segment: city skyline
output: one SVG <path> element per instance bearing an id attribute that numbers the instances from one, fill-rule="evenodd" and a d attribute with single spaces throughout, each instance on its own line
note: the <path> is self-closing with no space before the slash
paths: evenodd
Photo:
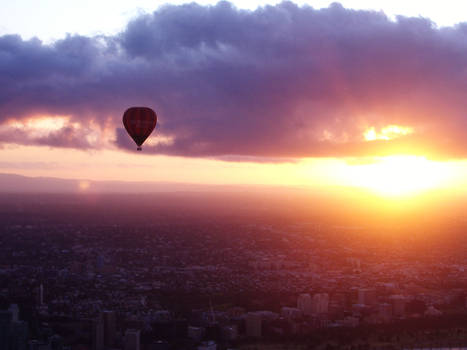
<path id="1" fill-rule="evenodd" d="M 184 350 L 271 349 L 318 350 L 384 349 L 388 350 L 445 348 L 466 349 L 467 329 L 466 223 L 463 210 L 458 215 L 443 206 L 441 219 L 439 203 L 432 213 L 397 215 L 383 219 L 376 215 L 370 224 L 371 213 L 348 207 L 338 208 L 338 202 L 300 200 L 300 196 L 236 194 L 179 193 L 145 195 L 113 194 L 90 196 L 58 194 L 0 195 L 0 348 L 22 350 L 26 348 L 50 350 Z"/>
<path id="2" fill-rule="evenodd" d="M 0 4 L 0 350 L 467 350 L 467 84 L 467 5 L 458 1 L 346 0 L 249 1 L 125 0 L 16 0 Z"/>

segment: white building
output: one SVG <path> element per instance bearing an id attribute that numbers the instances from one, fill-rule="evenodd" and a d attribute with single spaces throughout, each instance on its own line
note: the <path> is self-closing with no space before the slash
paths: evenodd
<path id="1" fill-rule="evenodd" d="M 300 294 L 297 301 L 297 307 L 303 314 L 308 316 L 312 314 L 312 299 L 310 295 L 311 294 L 305 293 L 304 294 Z"/>
<path id="2" fill-rule="evenodd" d="M 329 305 L 329 295 L 326 293 L 318 293 L 313 296 L 312 303 L 312 313 L 317 314 L 323 314 L 328 313 Z"/>

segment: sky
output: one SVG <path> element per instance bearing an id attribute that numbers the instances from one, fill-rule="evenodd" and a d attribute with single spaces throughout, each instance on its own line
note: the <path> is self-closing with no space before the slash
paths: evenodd
<path id="1" fill-rule="evenodd" d="M 37 37 L 47 42 L 62 38 L 68 33 L 85 35 L 114 34 L 119 32 L 124 28 L 128 21 L 144 13 L 151 13 L 167 3 L 180 5 L 192 1 L 140 0 L 127 1 L 123 0 L 102 0 L 98 1 L 86 0 L 79 1 L 73 0 L 43 0 L 39 2 L 34 0 L 17 0 L 13 1 L 5 1 L 1 4 L 0 23 L 0 34 L 19 34 L 26 39 Z M 347 8 L 357 9 L 383 11 L 391 18 L 401 15 L 412 17 L 425 17 L 433 21 L 439 26 L 451 26 L 466 20 L 467 3 L 457 0 L 433 1 L 379 0 L 344 0 L 339 2 Z M 233 2 L 237 8 L 255 10 L 258 6 L 275 5 L 282 1 L 254 0 L 239 0 Z M 307 4 L 317 9 L 327 7 L 335 1 L 323 0 L 294 2 L 300 5 Z M 214 5 L 218 1 L 205 0 L 196 2 L 203 5 Z"/>
<path id="2" fill-rule="evenodd" d="M 467 127 L 467 39 L 467 6 L 459 1 L 430 2 L 422 1 L 347 1 L 269 2 L 265 1 L 203 2 L 113 1 L 23 0 L 0 4 L 0 172 L 36 176 L 98 180 L 147 181 L 169 181 L 193 183 L 334 186 L 366 187 L 385 195 L 398 195 L 436 188 L 467 190 Z M 121 124 L 122 111 L 133 105 L 147 105 L 158 113 L 158 125 L 139 153 Z"/>

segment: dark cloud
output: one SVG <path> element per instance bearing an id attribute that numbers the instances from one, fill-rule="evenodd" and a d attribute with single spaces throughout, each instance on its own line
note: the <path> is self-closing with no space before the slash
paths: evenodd
<path id="1" fill-rule="evenodd" d="M 15 138 L 16 142 L 83 148 L 94 147 L 87 141 L 78 142 L 91 124 L 114 132 L 113 144 L 126 149 L 135 148 L 121 127 L 121 114 L 130 105 L 147 105 L 154 108 L 160 117 L 156 133 L 172 140 L 145 147 L 145 152 L 196 157 L 216 157 L 227 160 L 270 158 L 274 161 L 316 156 L 354 156 L 412 152 L 442 157 L 465 157 L 467 153 L 467 24 L 438 29 L 429 19 L 400 17 L 393 21 L 380 12 L 347 10 L 337 3 L 320 10 L 287 2 L 250 11 L 236 9 L 226 1 L 213 6 L 201 6 L 193 3 L 179 6 L 168 5 L 151 14 L 137 17 L 118 35 L 111 37 L 91 37 L 71 36 L 47 46 L 36 39 L 25 41 L 17 36 L 0 36 L 0 122 L 43 114 L 71 116 L 71 122 L 77 122 L 85 127 L 64 130 L 40 139 L 28 137 Z M 365 142 L 361 136 L 367 127 L 381 128 L 393 124 L 413 127 L 413 134 L 390 141 Z M 3 132 L 0 140 L 9 141 Z"/>
<path id="2" fill-rule="evenodd" d="M 35 130 L 14 127 L 4 128 L 0 132 L 0 140 L 5 143 L 14 143 L 26 145 L 40 145 L 65 148 L 90 149 L 96 148 L 100 143 L 94 140 L 96 137 L 92 130 L 88 128 L 76 128 L 66 124 L 65 126 L 57 130 L 50 131 L 46 133 L 39 133 Z"/>

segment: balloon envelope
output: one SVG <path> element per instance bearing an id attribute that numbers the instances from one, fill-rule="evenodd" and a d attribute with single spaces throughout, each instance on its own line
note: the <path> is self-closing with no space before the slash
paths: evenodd
<path id="1" fill-rule="evenodd" d="M 139 150 L 141 150 L 141 146 L 144 142 L 149 136 L 155 128 L 157 121 L 157 117 L 155 112 L 151 108 L 145 107 L 131 107 L 126 110 L 123 116 L 123 123 L 127 132 L 132 138 L 137 145 Z"/>

